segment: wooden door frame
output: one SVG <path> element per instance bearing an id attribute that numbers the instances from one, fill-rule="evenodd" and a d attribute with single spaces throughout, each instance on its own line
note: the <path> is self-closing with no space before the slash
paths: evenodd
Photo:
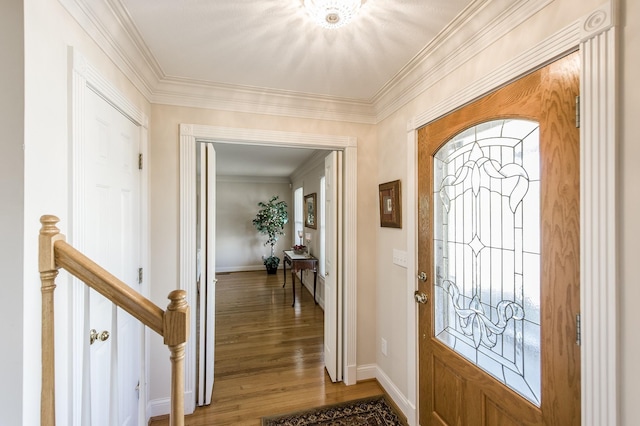
<path id="1" fill-rule="evenodd" d="M 300 147 L 313 149 L 340 150 L 344 152 L 343 165 L 344 204 L 342 213 L 343 221 L 343 236 L 342 243 L 344 251 L 342 274 L 343 292 L 342 322 L 344 329 L 342 367 L 344 384 L 356 384 L 357 290 L 357 141 L 355 137 L 240 128 L 232 128 L 182 123 L 179 128 L 180 142 L 180 238 L 179 289 L 187 289 L 187 300 L 190 306 L 195 306 L 195 268 L 185 266 L 195 264 L 196 255 L 195 250 L 195 144 L 199 142 L 223 142 L 280 147 Z M 192 413 L 195 407 L 195 339 L 191 339 L 187 344 L 185 359 L 186 370 L 185 383 L 185 413 Z M 192 330 L 195 330 L 195 309 L 192 309 Z"/>
<path id="2" fill-rule="evenodd" d="M 69 104 L 71 120 L 70 132 L 71 157 L 69 166 L 71 179 L 71 198 L 68 240 L 77 250 L 84 251 L 84 225 L 82 215 L 78 214 L 86 203 L 82 184 L 85 179 L 84 146 L 87 142 L 85 132 L 85 99 L 87 90 L 93 91 L 130 120 L 138 127 L 140 134 L 140 152 L 143 158 L 148 158 L 148 116 L 95 69 L 76 48 L 68 46 L 70 82 L 71 81 Z M 60 344 L 68 346 L 70 360 L 68 372 L 62 371 L 61 376 L 69 378 L 68 398 L 60 397 L 59 401 L 71 400 L 69 422 L 73 425 L 80 425 L 82 421 L 83 381 L 83 368 L 77 368 L 84 365 L 84 351 L 86 347 L 85 320 L 85 291 L 89 288 L 75 279 L 70 279 L 71 288 L 70 307 L 58 312 L 68 311 L 68 328 L 71 332 L 66 343 L 63 337 L 59 339 Z M 141 293 L 148 298 L 150 277 L 149 256 L 149 168 L 145 167 L 141 172 L 140 189 L 140 236 L 141 266 L 145 272 L 145 279 L 140 288 Z M 140 377 L 141 381 L 137 423 L 147 423 L 147 389 L 148 377 L 149 331 L 147 327 L 143 327 L 141 332 Z"/>
<path id="3" fill-rule="evenodd" d="M 511 60 L 493 72 L 413 118 L 407 124 L 407 229 L 414 231 L 407 233 L 408 272 L 407 283 L 408 290 L 406 323 L 408 335 L 407 358 L 408 393 L 406 414 L 410 424 L 419 425 L 418 408 L 418 309 L 411 295 L 417 288 L 417 281 L 413 272 L 417 272 L 417 134 L 419 128 L 492 91 L 577 49 L 581 56 L 580 81 L 580 187 L 581 195 L 580 254 L 582 343 L 581 348 L 581 411 L 582 424 L 617 424 L 617 372 L 617 266 L 616 145 L 617 65 L 616 50 L 615 1 L 612 0 Z M 603 332 L 596 324 L 605 324 Z"/>

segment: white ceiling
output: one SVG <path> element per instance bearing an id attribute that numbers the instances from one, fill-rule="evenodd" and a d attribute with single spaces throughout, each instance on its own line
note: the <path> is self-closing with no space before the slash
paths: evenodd
<path id="1" fill-rule="evenodd" d="M 163 74 L 168 78 L 273 89 L 351 99 L 369 100 L 424 48 L 471 0 L 368 0 L 353 21 L 347 26 L 333 30 L 323 29 L 312 22 L 302 8 L 300 0 L 120 0 Z"/>
<path id="2" fill-rule="evenodd" d="M 228 88 L 239 93 L 260 93 L 266 89 L 319 99 L 370 102 L 388 86 L 402 79 L 402 71 L 410 68 L 419 55 L 448 24 L 474 2 L 469 0 L 368 0 L 350 25 L 334 30 L 324 29 L 313 23 L 302 8 L 302 0 L 152 0 L 77 0 L 87 10 L 93 10 L 97 20 L 112 31 L 116 22 L 125 33 L 125 39 L 134 41 L 140 54 L 162 81 L 178 82 L 194 98 L 207 96 L 204 90 L 211 85 Z M 230 145 L 220 146 L 217 153 L 219 174 L 234 176 L 288 176 L 315 152 L 307 150 Z M 115 22 L 107 20 L 107 10 L 117 16 Z M 116 31 L 110 36 L 115 40 L 123 35 Z"/>
<path id="3" fill-rule="evenodd" d="M 316 151 L 311 149 L 295 148 L 270 147 L 259 145 L 246 145 L 223 143 L 213 143 L 216 154 L 216 174 L 224 176 L 240 176 L 289 178 L 298 167 L 302 165 L 312 157 Z"/>

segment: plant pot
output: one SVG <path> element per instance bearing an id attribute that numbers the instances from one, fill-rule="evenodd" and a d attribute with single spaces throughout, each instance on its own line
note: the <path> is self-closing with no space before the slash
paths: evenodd
<path id="1" fill-rule="evenodd" d="M 266 267 L 267 273 L 268 274 L 272 275 L 277 273 L 278 267 L 277 269 L 277 265 L 276 267 Z"/>

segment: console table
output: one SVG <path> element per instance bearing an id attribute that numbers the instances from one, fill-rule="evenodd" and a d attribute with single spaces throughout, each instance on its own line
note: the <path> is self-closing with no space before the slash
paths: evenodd
<path id="1" fill-rule="evenodd" d="M 314 273 L 314 301 L 317 305 L 316 296 L 317 269 L 318 259 L 307 254 L 296 254 L 291 250 L 285 250 L 283 264 L 284 281 L 283 288 L 286 286 L 286 270 L 288 263 L 291 269 L 292 281 L 293 297 L 292 308 L 295 304 L 295 276 L 296 272 L 305 270 L 312 270 Z M 300 279 L 302 286 L 302 272 L 301 271 Z"/>

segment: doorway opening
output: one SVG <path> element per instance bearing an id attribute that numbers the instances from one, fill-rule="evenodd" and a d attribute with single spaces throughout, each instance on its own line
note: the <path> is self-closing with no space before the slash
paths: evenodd
<path id="1" fill-rule="evenodd" d="M 340 368 L 343 382 L 348 385 L 356 383 L 356 233 L 356 200 L 357 154 L 356 139 L 352 137 L 319 135 L 246 129 L 235 129 L 196 125 L 180 124 L 181 178 L 181 260 L 180 287 L 188 291 L 188 301 L 191 306 L 196 306 L 197 287 L 196 266 L 197 253 L 195 241 L 196 234 L 196 144 L 203 142 L 223 142 L 257 146 L 272 147 L 304 148 L 331 151 L 340 151 L 343 155 L 344 160 L 339 170 L 342 175 L 341 188 L 345 201 L 340 213 L 343 223 L 343 231 L 340 243 L 344 255 L 339 259 L 340 269 L 340 277 L 345 284 L 339 293 L 344 305 L 336 312 L 342 324 L 338 329 L 345 332 L 339 340 L 342 344 Z M 186 412 L 191 412 L 195 409 L 197 344 L 195 336 L 188 344 L 186 353 L 185 408 Z M 192 310 L 192 330 L 196 329 L 196 310 Z"/>

